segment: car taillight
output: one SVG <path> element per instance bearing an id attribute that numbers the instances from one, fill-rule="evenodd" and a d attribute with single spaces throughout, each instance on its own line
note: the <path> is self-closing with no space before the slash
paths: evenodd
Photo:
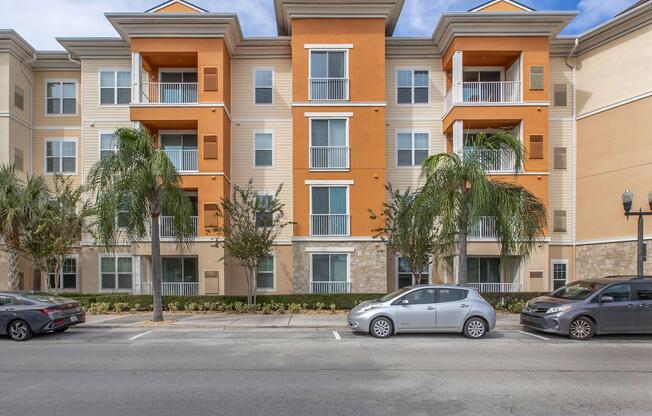
<path id="1" fill-rule="evenodd" d="M 50 313 L 54 311 L 52 308 L 42 308 L 44 309 L 39 309 L 39 312 L 44 315 L 47 316 L 49 316 Z"/>

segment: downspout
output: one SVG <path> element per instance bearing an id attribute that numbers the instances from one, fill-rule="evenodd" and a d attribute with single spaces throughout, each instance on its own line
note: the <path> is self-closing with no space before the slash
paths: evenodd
<path id="1" fill-rule="evenodd" d="M 577 214 L 576 210 L 577 188 L 577 122 L 576 118 L 577 114 L 576 98 L 577 94 L 576 89 L 576 58 L 571 65 L 568 60 L 573 56 L 579 44 L 579 37 L 575 38 L 574 46 L 565 60 L 565 64 L 572 69 L 572 174 L 571 188 L 572 192 L 572 219 L 573 217 L 572 234 L 573 271 L 571 271 L 574 279 L 576 276 L 576 261 L 577 257 L 576 252 L 576 228 Z"/>

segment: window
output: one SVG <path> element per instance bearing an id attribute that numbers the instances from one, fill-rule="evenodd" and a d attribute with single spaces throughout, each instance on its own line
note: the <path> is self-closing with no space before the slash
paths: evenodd
<path id="1" fill-rule="evenodd" d="M 348 100 L 347 66 L 347 52 L 343 51 L 326 51 L 321 50 L 310 52 L 310 100 Z"/>
<path id="2" fill-rule="evenodd" d="M 558 107 L 567 107 L 567 84 L 553 84 L 553 106 Z"/>
<path id="3" fill-rule="evenodd" d="M 109 256 L 100 258 L 100 290 L 132 290 L 133 274 L 133 262 L 132 257 L 126 256 Z"/>
<path id="4" fill-rule="evenodd" d="M 500 283 L 500 258 L 494 257 L 468 257 L 467 262 L 467 281 L 470 283 Z"/>
<path id="5" fill-rule="evenodd" d="M 16 85 L 14 85 L 14 106 L 20 109 L 20 110 L 24 110 L 24 91 L 20 86 Z"/>
<path id="6" fill-rule="evenodd" d="M 131 100 L 131 71 L 100 71 L 100 104 L 104 105 L 119 104 L 129 104 Z"/>
<path id="7" fill-rule="evenodd" d="M 347 268 L 348 258 L 348 254 L 312 254 L 312 282 L 346 282 L 348 273 Z"/>
<path id="8" fill-rule="evenodd" d="M 564 210 L 554 210 L 553 213 L 553 232 L 566 232 L 567 230 L 566 217 L 566 211 Z"/>
<path id="9" fill-rule="evenodd" d="M 178 171 L 198 171 L 198 140 L 196 132 L 167 132 L 161 133 L 160 138 L 161 144 L 161 148 Z"/>
<path id="10" fill-rule="evenodd" d="M 468 292 L 469 291 L 461 289 L 443 288 L 437 288 L 437 302 L 440 303 L 460 301 L 467 298 Z"/>
<path id="11" fill-rule="evenodd" d="M 75 258 L 68 258 L 64 260 L 61 269 L 58 285 L 59 290 L 77 290 L 77 263 Z M 49 273 L 48 278 L 49 288 L 54 289 L 57 285 L 55 277 L 55 273 Z M 54 266 L 52 263 L 52 269 Z"/>
<path id="12" fill-rule="evenodd" d="M 162 257 L 162 281 L 169 283 L 198 283 L 198 261 L 196 257 Z"/>
<path id="13" fill-rule="evenodd" d="M 399 70 L 397 73 L 397 104 L 427 104 L 429 101 L 429 71 L 425 70 Z"/>
<path id="14" fill-rule="evenodd" d="M 552 281 L 553 291 L 555 291 L 567 284 L 568 265 L 566 261 L 552 261 Z"/>
<path id="15" fill-rule="evenodd" d="M 273 70 L 269 69 L 254 69 L 254 94 L 255 104 L 273 104 Z"/>
<path id="16" fill-rule="evenodd" d="M 17 299 L 11 296 L 6 296 L 2 295 L 4 296 L 0 296 L 0 306 L 4 306 L 13 305 L 17 304 Z"/>
<path id="17" fill-rule="evenodd" d="M 554 169 L 567 169 L 567 147 L 554 147 L 553 150 L 553 165 Z"/>
<path id="18" fill-rule="evenodd" d="M 270 255 L 261 260 L 258 267 L 256 275 L 256 286 L 257 290 L 275 290 L 274 263 L 274 256 Z"/>
<path id="19" fill-rule="evenodd" d="M 77 94 L 76 87 L 76 82 L 72 81 L 48 81 L 46 84 L 46 114 L 51 115 L 57 115 L 61 114 L 66 115 L 75 115 L 77 111 L 76 106 L 76 98 Z"/>
<path id="20" fill-rule="evenodd" d="M 529 158 L 533 160 L 539 160 L 543 159 L 544 148 L 543 145 L 543 135 L 530 135 L 530 141 Z"/>
<path id="21" fill-rule="evenodd" d="M 652 283 L 638 283 L 634 286 L 636 291 L 638 300 L 648 301 L 652 301 Z"/>
<path id="22" fill-rule="evenodd" d="M 347 127 L 347 120 L 343 119 L 311 119 L 310 168 L 315 169 L 344 169 L 348 168 Z"/>
<path id="23" fill-rule="evenodd" d="M 613 298 L 615 302 L 625 302 L 632 301 L 631 284 L 618 284 L 604 290 L 599 297 L 610 296 Z"/>
<path id="24" fill-rule="evenodd" d="M 118 229 L 124 229 L 128 227 L 129 223 L 129 218 L 128 206 L 127 201 L 123 200 L 119 205 L 117 209 L 117 219 L 116 217 L 117 224 Z"/>
<path id="25" fill-rule="evenodd" d="M 273 219 L 271 209 L 271 203 L 273 199 L 273 195 L 264 193 L 256 195 L 256 227 L 268 227 L 272 225 Z"/>
<path id="26" fill-rule="evenodd" d="M 428 157 L 429 149 L 429 133 L 398 133 L 397 138 L 397 166 L 420 166 L 424 160 Z"/>
<path id="27" fill-rule="evenodd" d="M 24 155 L 22 150 L 18 148 L 14 148 L 14 165 L 15 169 L 22 172 L 24 168 Z"/>
<path id="28" fill-rule="evenodd" d="M 46 148 L 45 154 L 46 156 L 46 173 L 52 173 L 74 174 L 76 171 L 76 140 L 61 139 L 59 140 L 46 140 L 45 144 Z"/>
<path id="29" fill-rule="evenodd" d="M 111 133 L 100 133 L 100 158 L 102 158 L 109 154 L 115 153 L 117 149 L 117 144 L 115 134 Z"/>
<path id="30" fill-rule="evenodd" d="M 257 167 L 269 167 L 273 166 L 273 137 L 272 133 L 255 133 L 254 138 L 255 155 L 254 156 L 254 165 Z"/>
<path id="31" fill-rule="evenodd" d="M 544 90 L 544 66 L 530 66 L 530 90 Z"/>
<path id="32" fill-rule="evenodd" d="M 422 304 L 428 304 L 435 303 L 435 289 L 431 288 L 427 288 L 413 291 L 404 296 L 401 300 L 401 303 L 407 299 L 407 304 L 415 305 Z"/>
<path id="33" fill-rule="evenodd" d="M 412 285 L 412 276 L 411 271 L 410 264 L 408 259 L 403 257 L 397 257 L 397 289 Z M 426 283 L 429 279 L 430 271 L 430 266 L 428 263 L 424 268 L 421 274 L 420 279 L 422 283 Z"/>
<path id="34" fill-rule="evenodd" d="M 347 187 L 331 187 L 313 186 L 311 189 L 311 235 L 348 235 L 348 220 Z"/>

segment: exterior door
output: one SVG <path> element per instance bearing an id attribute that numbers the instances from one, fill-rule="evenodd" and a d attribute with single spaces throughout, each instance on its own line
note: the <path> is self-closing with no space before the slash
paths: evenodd
<path id="1" fill-rule="evenodd" d="M 438 288 L 436 300 L 436 325 L 437 329 L 455 329 L 461 327 L 470 309 L 470 305 L 466 300 L 468 291 L 463 289 L 447 288 Z"/>
<path id="2" fill-rule="evenodd" d="M 627 283 L 618 284 L 608 288 L 600 294 L 601 297 L 608 296 L 612 297 L 614 301 L 601 303 L 597 309 L 598 319 L 598 331 L 609 332 L 631 332 L 635 331 L 637 318 L 637 309 L 636 304 L 633 298 L 631 284 Z"/>
<path id="3" fill-rule="evenodd" d="M 435 291 L 432 287 L 413 291 L 404 296 L 399 302 L 397 306 L 397 314 L 398 330 L 420 330 L 435 329 L 436 320 L 435 303 Z"/>
<path id="4" fill-rule="evenodd" d="M 634 283 L 634 289 L 636 293 L 637 315 L 637 330 L 643 332 L 652 332 L 652 283 Z"/>

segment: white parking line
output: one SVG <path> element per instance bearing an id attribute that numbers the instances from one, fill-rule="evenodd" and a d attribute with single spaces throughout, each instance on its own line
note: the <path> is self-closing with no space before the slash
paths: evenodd
<path id="1" fill-rule="evenodd" d="M 148 335 L 149 334 L 153 332 L 151 330 L 143 333 L 141 333 L 130 338 L 129 337 L 129 341 L 133 341 L 141 337 Z"/>
<path id="2" fill-rule="evenodd" d="M 342 339 L 339 333 L 337 332 L 339 331 L 332 331 L 333 335 L 334 336 L 336 340 L 340 340 Z"/>
<path id="3" fill-rule="evenodd" d="M 537 338 L 542 340 L 549 341 L 549 338 L 544 337 L 542 336 L 527 332 L 523 331 L 516 331 L 521 334 L 526 335 Z"/>

